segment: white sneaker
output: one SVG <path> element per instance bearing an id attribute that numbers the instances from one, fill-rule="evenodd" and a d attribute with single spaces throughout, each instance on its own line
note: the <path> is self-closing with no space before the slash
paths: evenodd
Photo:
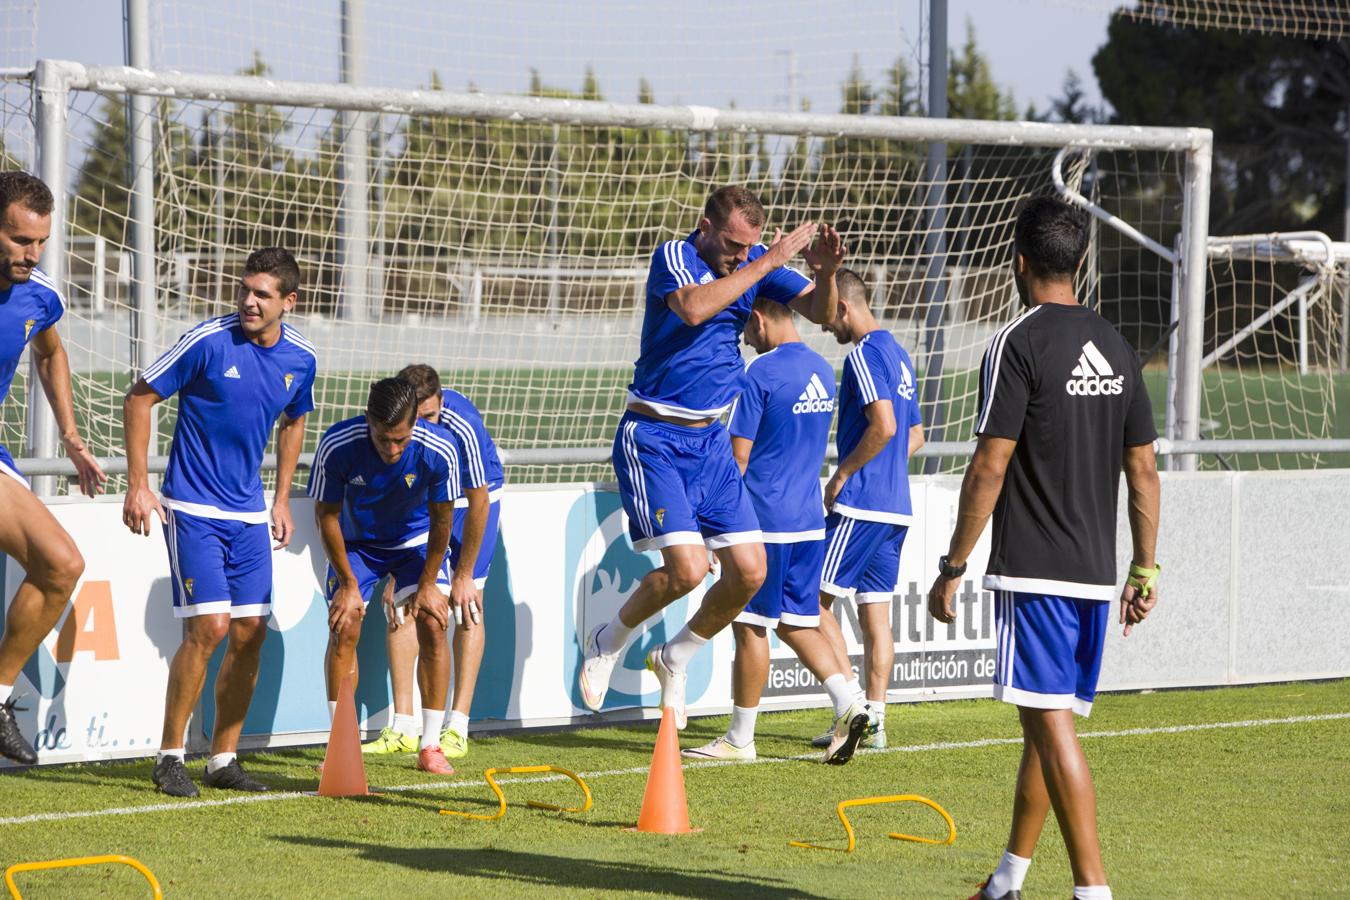
<path id="1" fill-rule="evenodd" d="M 604 654 L 599 651 L 596 638 L 603 625 L 592 630 L 588 636 L 584 649 L 582 665 L 579 672 L 579 684 L 583 700 L 588 709 L 596 712 L 600 711 L 607 693 L 613 669 L 622 653 Z"/>
<path id="2" fill-rule="evenodd" d="M 731 760 L 751 761 L 757 758 L 754 741 L 743 747 L 738 747 L 732 744 L 725 735 L 716 738 L 708 744 L 695 748 L 682 750 L 682 756 L 687 758 L 702 759 Z"/>
<path id="3" fill-rule="evenodd" d="M 677 672 L 668 668 L 664 662 L 662 652 L 664 645 L 657 645 L 648 654 L 646 662 L 647 666 L 657 677 L 661 687 L 661 707 L 673 709 L 676 728 L 683 731 L 687 724 L 687 717 L 685 707 L 685 694 L 687 674 L 682 671 Z"/>
<path id="4" fill-rule="evenodd" d="M 836 718 L 832 732 L 832 738 L 821 762 L 834 765 L 842 765 L 850 761 L 870 723 L 872 718 L 864 701 L 856 701 L 842 714 Z"/>

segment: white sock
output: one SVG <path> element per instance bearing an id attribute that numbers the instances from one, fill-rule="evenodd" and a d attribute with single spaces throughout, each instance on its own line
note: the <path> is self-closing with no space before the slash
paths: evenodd
<path id="1" fill-rule="evenodd" d="M 675 672 L 681 672 L 687 669 L 689 663 L 697 652 L 707 643 L 708 639 L 697 635 L 686 625 L 673 639 L 665 644 L 662 649 L 662 657 L 666 667 Z"/>
<path id="2" fill-rule="evenodd" d="M 884 700 L 868 700 L 867 703 L 879 727 L 884 728 L 886 715 L 886 704 Z"/>
<path id="3" fill-rule="evenodd" d="M 861 686 L 859 678 L 854 677 L 846 682 L 846 687 L 853 699 L 858 699 L 865 700 L 864 692 Z"/>
<path id="4" fill-rule="evenodd" d="M 417 734 L 415 717 L 411 715 L 406 715 L 395 713 L 393 717 L 392 728 L 398 733 L 407 736 L 414 736 Z"/>
<path id="5" fill-rule="evenodd" d="M 1074 900 L 1111 900 L 1112 894 L 1110 887 L 1106 885 L 1095 885 L 1091 886 L 1075 886 L 1073 893 Z"/>
<path id="6" fill-rule="evenodd" d="M 759 706 L 749 708 L 737 706 L 733 706 L 731 723 L 726 735 L 727 742 L 738 748 L 743 748 L 753 743 L 755 726 Z"/>
<path id="7" fill-rule="evenodd" d="M 156 753 L 156 765 L 167 757 L 175 757 L 181 762 L 185 760 L 185 748 L 172 748 L 170 749 L 162 749 Z"/>
<path id="8" fill-rule="evenodd" d="M 3 703 L 9 700 L 13 693 L 13 685 L 0 684 L 0 703 Z"/>
<path id="9" fill-rule="evenodd" d="M 601 653 L 608 656 L 618 654 L 625 646 L 636 629 L 624 625 L 616 614 L 612 620 L 601 627 L 596 636 L 597 647 Z"/>
<path id="10" fill-rule="evenodd" d="M 449 713 L 448 720 L 448 728 L 467 738 L 469 718 L 467 714 L 453 710 Z"/>
<path id="11" fill-rule="evenodd" d="M 1031 858 L 1023 858 L 1005 850 L 996 870 L 990 878 L 984 892 L 993 897 L 1001 897 L 1013 890 L 1021 891 L 1031 861 Z"/>
<path id="12" fill-rule="evenodd" d="M 237 754 L 232 752 L 225 752 L 212 755 L 209 760 L 206 769 L 207 773 L 213 773 L 224 768 L 237 758 Z"/>
<path id="13" fill-rule="evenodd" d="M 437 710 L 423 709 L 423 726 L 420 747 L 425 748 L 433 746 L 439 746 L 439 738 L 445 718 L 445 710 Z"/>
<path id="14" fill-rule="evenodd" d="M 327 704 L 330 720 L 330 725 L 334 721 L 337 701 L 329 700 Z"/>
<path id="15" fill-rule="evenodd" d="M 835 717 L 842 715 L 852 704 L 854 696 L 848 687 L 848 683 L 842 674 L 837 673 L 825 679 L 824 686 L 829 696 L 834 709 Z"/>

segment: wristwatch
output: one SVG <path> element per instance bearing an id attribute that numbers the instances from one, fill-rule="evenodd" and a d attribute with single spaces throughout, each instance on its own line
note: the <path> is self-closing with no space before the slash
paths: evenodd
<path id="1" fill-rule="evenodd" d="M 952 578 L 959 578 L 966 572 L 968 563 L 964 563 L 959 566 L 954 566 L 949 563 L 950 556 L 944 554 L 939 561 L 939 567 L 940 573 L 943 577 Z"/>

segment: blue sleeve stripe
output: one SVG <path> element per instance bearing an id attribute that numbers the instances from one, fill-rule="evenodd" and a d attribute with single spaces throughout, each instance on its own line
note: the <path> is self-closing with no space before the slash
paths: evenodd
<path id="1" fill-rule="evenodd" d="M 483 452 L 476 435 L 469 422 L 448 408 L 443 406 L 441 412 L 440 423 L 450 429 L 458 436 L 466 452 L 470 486 L 475 488 L 483 486 L 487 483 L 483 462 Z"/>
<path id="2" fill-rule="evenodd" d="M 1002 356 L 1009 336 L 1018 326 L 1037 311 L 1041 307 L 1033 307 L 1031 310 L 1015 319 L 999 331 L 992 340 L 983 361 L 981 377 L 985 401 L 980 413 L 975 430 L 977 435 L 986 427 L 988 416 L 992 408 Z"/>
<path id="3" fill-rule="evenodd" d="M 310 486 L 309 496 L 316 499 L 322 499 L 326 487 L 327 475 L 326 465 L 332 452 L 340 446 L 344 446 L 366 436 L 368 427 L 364 421 L 356 421 L 345 427 L 331 429 L 322 436 L 316 454 Z"/>
<path id="4" fill-rule="evenodd" d="M 452 443 L 432 433 L 427 429 L 418 426 L 414 428 L 413 440 L 417 441 L 442 456 L 447 463 L 449 471 L 449 483 L 448 492 L 451 499 L 456 499 L 461 495 L 459 462 L 457 451 Z"/>
<path id="5" fill-rule="evenodd" d="M 63 311 L 66 309 L 67 304 L 63 295 L 52 278 L 38 268 L 34 268 L 31 277 L 41 285 L 50 289 L 55 295 Z"/>
<path id="6" fill-rule="evenodd" d="M 164 374 L 188 349 L 208 336 L 226 329 L 238 321 L 237 313 L 226 316 L 208 320 L 195 326 L 183 335 L 173 347 L 142 373 L 141 379 L 148 383 Z"/>
<path id="7" fill-rule="evenodd" d="M 675 278 L 678 285 L 683 287 L 694 283 L 694 278 L 685 265 L 682 256 L 683 250 L 686 245 L 684 241 L 671 241 L 663 245 L 663 249 L 666 265 L 669 270 Z"/>
<path id="8" fill-rule="evenodd" d="M 866 359 L 863 353 L 863 345 L 859 344 L 855 349 L 848 354 L 846 361 L 852 366 L 859 389 L 861 404 L 865 406 L 877 401 L 878 397 L 873 376 L 868 367 Z"/>

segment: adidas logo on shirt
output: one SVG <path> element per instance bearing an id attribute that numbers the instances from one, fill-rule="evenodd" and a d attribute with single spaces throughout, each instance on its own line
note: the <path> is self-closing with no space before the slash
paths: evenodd
<path id="1" fill-rule="evenodd" d="M 834 408 L 834 400 L 828 397 L 828 393 L 816 372 L 812 373 L 806 388 L 800 396 L 798 402 L 793 405 L 792 412 L 796 414 L 827 412 L 832 412 Z"/>
<path id="2" fill-rule="evenodd" d="M 902 363 L 900 365 L 900 383 L 897 388 L 897 394 L 906 400 L 913 400 L 915 392 L 914 378 L 908 367 Z"/>
<path id="3" fill-rule="evenodd" d="M 351 484 L 355 485 L 364 486 L 366 485 L 366 483 L 361 475 L 358 474 L 352 479 Z"/>
<path id="4" fill-rule="evenodd" d="M 225 378 L 240 379 L 241 376 L 236 366 L 232 365 L 223 373 Z"/>
<path id="5" fill-rule="evenodd" d="M 1090 340 L 1084 344 L 1077 365 L 1071 372 L 1071 379 L 1065 383 L 1067 393 L 1074 396 L 1091 396 L 1118 395 L 1123 393 L 1124 376 L 1116 376 L 1107 360 Z"/>

